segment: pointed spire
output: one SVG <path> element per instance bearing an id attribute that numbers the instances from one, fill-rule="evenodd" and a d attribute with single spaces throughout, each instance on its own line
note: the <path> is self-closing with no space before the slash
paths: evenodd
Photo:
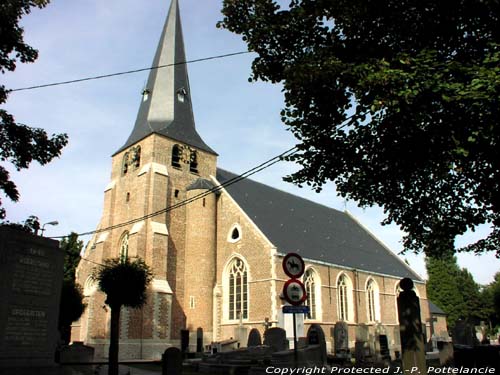
<path id="1" fill-rule="evenodd" d="M 149 135 L 154 133 L 162 135 L 211 153 L 216 154 L 201 138 L 195 128 L 187 69 L 185 54 L 178 0 L 172 0 L 167 18 L 153 62 L 153 67 L 168 65 L 170 66 L 151 70 L 141 101 L 135 125 L 129 137 L 125 143 L 116 153 L 120 152 Z"/>

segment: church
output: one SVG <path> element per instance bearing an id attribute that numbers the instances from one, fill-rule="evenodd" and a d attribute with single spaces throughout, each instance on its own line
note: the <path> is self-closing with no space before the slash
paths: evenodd
<path id="1" fill-rule="evenodd" d="M 237 338 L 241 346 L 246 346 L 246 338 L 238 337 L 239 332 L 256 328 L 263 332 L 267 326 L 284 326 L 282 289 L 287 277 L 282 268 L 283 257 L 290 252 L 299 253 L 306 263 L 302 279 L 307 291 L 306 305 L 311 309 L 301 320 L 304 331 L 312 323 L 321 324 L 331 351 L 333 343 L 333 328 L 336 322 L 343 321 L 348 325 L 349 346 L 354 348 L 360 326 L 371 335 L 382 332 L 386 335 L 392 355 L 400 348 L 396 302 L 401 278 L 408 277 L 414 281 L 416 294 L 420 297 L 422 323 L 429 322 L 429 312 L 424 281 L 350 215 L 248 179 L 234 180 L 238 175 L 217 167 L 217 152 L 205 143 L 195 127 L 185 55 L 178 0 L 172 0 L 152 66 L 167 66 L 151 70 L 140 103 L 136 121 L 127 140 L 112 156 L 111 179 L 105 189 L 102 217 L 77 269 L 77 282 L 83 286 L 87 307 L 83 316 L 72 326 L 72 339 L 94 347 L 96 358 L 107 358 L 110 314 L 103 295 L 89 276 L 96 265 L 108 258 L 124 257 L 144 259 L 154 273 L 146 305 L 141 309 L 122 309 L 120 328 L 120 359 L 158 359 L 168 346 L 181 346 L 181 330 L 189 331 L 190 351 L 196 347 L 197 332 L 203 332 L 203 345 Z"/>

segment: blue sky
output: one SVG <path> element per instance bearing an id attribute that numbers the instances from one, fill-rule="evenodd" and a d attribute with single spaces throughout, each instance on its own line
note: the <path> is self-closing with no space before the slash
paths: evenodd
<path id="1" fill-rule="evenodd" d="M 10 221 L 21 221 L 31 214 L 37 215 L 43 223 L 58 219 L 60 225 L 53 227 L 47 226 L 47 236 L 67 235 L 70 231 L 85 232 L 95 229 L 101 214 L 104 188 L 109 181 L 112 154 L 124 143 L 133 127 L 147 73 L 142 73 L 62 86 L 12 93 L 5 107 L 22 123 L 46 129 L 50 133 L 68 132 L 70 141 L 60 158 L 43 167 L 35 163 L 27 170 L 16 172 L 10 169 L 21 194 L 20 203 L 14 204 L 3 198 Z M 40 51 L 39 58 L 34 64 L 20 64 L 15 72 L 1 77 L 8 88 L 17 88 L 141 68 L 150 67 L 169 5 L 169 0 L 134 1 L 130 0 L 54 0 L 46 9 L 36 11 L 23 19 L 26 41 Z M 292 147 L 296 142 L 280 121 L 279 113 L 283 105 L 281 86 L 248 82 L 252 55 L 242 55 L 228 58 L 190 64 L 188 68 L 196 125 L 205 142 L 219 153 L 218 166 L 233 172 L 241 173 Z M 221 0 L 180 0 L 181 14 L 187 58 L 191 60 L 246 50 L 246 46 L 237 35 L 216 28 L 215 24 L 220 18 Z M 366 227 L 392 250 L 397 253 L 401 250 L 401 231 L 395 226 L 381 226 L 383 211 L 377 208 L 359 209 L 354 202 L 346 203 L 336 195 L 333 185 L 326 186 L 320 194 L 282 182 L 281 178 L 296 169 L 294 165 L 281 162 L 255 175 L 253 179 L 340 210 L 347 209 Z M 492 253 L 480 257 L 460 254 L 459 265 L 469 269 L 477 281 L 484 284 L 491 281 L 500 264 Z M 422 257 L 406 254 L 405 258 L 420 275 L 426 276 Z M 460 246 L 488 233 L 487 227 L 456 240 Z"/>

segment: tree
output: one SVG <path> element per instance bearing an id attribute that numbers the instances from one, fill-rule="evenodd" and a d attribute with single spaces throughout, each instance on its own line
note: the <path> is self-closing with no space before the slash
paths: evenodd
<path id="1" fill-rule="evenodd" d="M 427 286 L 427 297 L 447 314 L 447 321 L 449 329 L 453 329 L 457 320 L 465 318 L 466 314 L 466 304 L 459 285 L 457 281 L 457 277 L 460 271 L 456 258 L 450 254 L 440 258 L 426 257 L 426 266 L 428 275 Z"/>
<path id="2" fill-rule="evenodd" d="M 31 161 L 37 161 L 43 165 L 48 163 L 55 157 L 59 156 L 63 147 L 67 144 L 67 134 L 52 135 L 50 138 L 43 129 L 33 128 L 16 122 L 13 116 L 3 109 L 0 109 L 0 162 L 10 162 L 17 170 L 28 168 Z M 24 63 L 35 62 L 38 52 L 24 42 L 23 36 L 24 30 L 18 25 L 22 16 L 30 13 L 33 7 L 43 8 L 48 4 L 49 0 L 3 0 L 0 6 L 0 23 L 1 27 L 0 40 L 0 71 L 3 75 L 7 71 L 15 71 L 17 61 Z M 0 188 L 11 201 L 18 201 L 19 193 L 14 182 L 10 180 L 9 173 L 4 167 L 0 165 Z M 6 102 L 9 92 L 4 85 L 0 85 L 0 105 Z M 1 207 L 2 202 L 0 198 L 0 220 L 5 217 L 5 209 Z"/>
<path id="3" fill-rule="evenodd" d="M 81 258 L 80 254 L 81 254 L 83 247 L 83 241 L 78 239 L 78 234 L 74 232 L 70 232 L 69 236 L 64 237 L 60 242 L 60 249 L 64 252 L 65 256 L 64 263 L 64 278 L 75 280 L 75 271 L 78 265 Z"/>
<path id="4" fill-rule="evenodd" d="M 134 308 L 140 308 L 146 303 L 147 295 L 147 288 L 152 279 L 152 273 L 150 269 L 142 259 L 138 258 L 132 262 L 128 259 L 113 258 L 105 260 L 103 265 L 95 269 L 92 276 L 98 283 L 100 290 L 105 293 L 107 297 L 105 303 L 111 308 L 109 360 L 109 375 L 118 375 L 119 332 L 120 312 L 122 306 Z"/>
<path id="5" fill-rule="evenodd" d="M 291 0 L 287 9 L 281 9 L 274 0 L 223 0 L 223 18 L 218 25 L 242 36 L 250 51 L 256 52 L 251 79 L 283 84 L 285 107 L 282 111 L 282 120 L 299 140 L 298 151 L 287 159 L 299 163 L 301 169 L 285 179 L 300 185 L 307 184 L 319 191 L 327 181 L 333 181 L 341 197 L 355 200 L 362 206 L 380 205 L 386 214 L 383 224 L 396 223 L 408 234 L 404 239 L 404 249 L 436 256 L 452 247 L 455 237 L 486 222 L 493 227 L 489 236 L 462 250 L 475 252 L 494 251 L 500 257 L 500 129 L 498 123 L 500 84 L 500 3 L 495 0 L 459 0 L 453 3 L 438 1 L 381 0 L 365 1 Z"/>
<path id="6" fill-rule="evenodd" d="M 64 278 L 62 284 L 59 311 L 58 329 L 60 333 L 62 341 L 65 345 L 69 343 L 71 336 L 71 324 L 80 318 L 85 310 L 86 306 L 83 302 L 83 298 L 84 298 L 81 286 L 73 280 Z"/>
<path id="7" fill-rule="evenodd" d="M 61 334 L 61 337 L 64 343 L 69 343 L 71 335 L 71 324 L 80 318 L 87 306 L 82 302 L 84 297 L 81 286 L 75 280 L 75 271 L 81 258 L 80 254 L 83 247 L 83 241 L 78 240 L 78 234 L 73 232 L 68 236 L 63 238 L 60 242 L 60 248 L 64 253 L 64 260 L 63 281 L 61 291 L 58 328 Z"/>
<path id="8" fill-rule="evenodd" d="M 475 281 L 471 273 L 467 269 L 463 268 L 458 270 L 456 278 L 456 282 L 464 302 L 464 310 L 462 314 L 463 318 L 477 325 L 479 325 L 481 321 L 487 320 L 487 315 L 483 308 L 483 302 L 481 297 L 480 286 Z"/>
<path id="9" fill-rule="evenodd" d="M 5 226 L 7 226 L 11 228 L 24 231 L 29 233 L 36 234 L 37 234 L 39 229 L 40 229 L 40 224 L 39 219 L 37 216 L 31 215 L 22 223 L 13 223 L 9 221 L 4 221 L 0 222 L 0 225 Z"/>

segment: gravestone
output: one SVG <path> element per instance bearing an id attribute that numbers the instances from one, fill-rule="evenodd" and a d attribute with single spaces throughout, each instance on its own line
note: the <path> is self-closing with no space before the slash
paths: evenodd
<path id="1" fill-rule="evenodd" d="M 181 349 L 182 353 L 187 353 L 189 350 L 189 330 L 185 329 L 181 329 L 180 331 L 181 335 Z"/>
<path id="2" fill-rule="evenodd" d="M 261 335 L 258 329 L 254 328 L 250 331 L 248 338 L 247 345 L 247 347 L 253 347 L 262 345 Z"/>
<path id="3" fill-rule="evenodd" d="M 379 354 L 378 352 L 379 358 L 383 361 L 389 361 L 391 360 L 389 346 L 388 339 L 387 335 L 383 334 L 379 334 L 381 335 L 378 335 L 378 340 Z"/>
<path id="4" fill-rule="evenodd" d="M 57 327 L 59 311 L 59 304 L 63 270 L 64 253 L 60 251 L 58 242 L 50 239 L 37 236 L 21 231 L 0 226 L 0 292 L 1 298 L 0 307 L 0 373 L 3 373 L 3 369 L 17 367 L 48 367 L 54 365 L 55 352 L 59 335 Z"/>
<path id="5" fill-rule="evenodd" d="M 326 364 L 327 358 L 327 353 L 325 335 L 323 330 L 320 325 L 316 324 L 312 324 L 308 330 L 307 335 L 308 345 L 319 345 L 320 351 L 320 356 L 322 364 Z"/>
<path id="6" fill-rule="evenodd" d="M 356 361 L 359 362 L 364 361 L 371 355 L 370 346 L 370 341 L 369 343 L 370 338 L 369 329 L 366 325 L 361 324 L 356 327 L 355 355 Z"/>
<path id="7" fill-rule="evenodd" d="M 267 330 L 264 335 L 264 345 L 268 345 L 275 351 L 280 351 L 287 350 L 289 347 L 288 341 L 286 337 L 286 332 L 283 328 L 274 327 Z"/>
<path id="8" fill-rule="evenodd" d="M 470 324 L 463 320 L 458 320 L 455 324 L 453 331 L 453 337 L 452 337 L 454 345 L 459 345 L 474 346 L 477 339 L 474 334 L 474 326 Z"/>
<path id="9" fill-rule="evenodd" d="M 419 299 L 413 289 L 414 285 L 412 280 L 408 278 L 403 278 L 400 283 L 401 290 L 403 290 L 397 298 L 398 314 L 400 325 L 400 331 L 402 354 L 402 363 L 404 373 L 408 373 L 417 368 L 420 375 L 426 375 L 427 371 L 425 353 L 425 344 L 422 329 Z"/>
<path id="10" fill-rule="evenodd" d="M 183 359 L 181 350 L 175 347 L 171 347 L 166 349 L 162 357 L 162 375 L 182 375 L 182 363 Z"/>
<path id="11" fill-rule="evenodd" d="M 349 358 L 349 346 L 348 327 L 348 323 L 340 321 L 335 324 L 334 329 L 334 339 L 335 355 L 339 358 Z"/>
<path id="12" fill-rule="evenodd" d="M 196 352 L 201 353 L 199 352 L 203 352 L 203 330 L 200 326 L 197 330 L 196 335 Z"/>

